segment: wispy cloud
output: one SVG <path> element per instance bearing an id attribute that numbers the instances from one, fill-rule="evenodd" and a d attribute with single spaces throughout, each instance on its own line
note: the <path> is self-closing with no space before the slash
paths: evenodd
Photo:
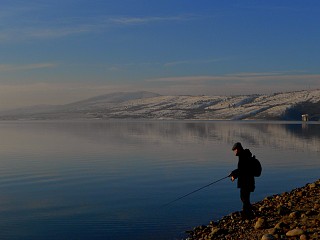
<path id="1" fill-rule="evenodd" d="M 0 10 L 0 25 L 1 29 L 0 38 L 0 42 L 7 42 L 12 40 L 17 41 L 28 39 L 45 39 L 65 37 L 71 35 L 84 34 L 88 33 L 108 31 L 117 27 L 142 25 L 165 22 L 177 22 L 191 20 L 197 17 L 193 15 L 188 15 L 184 16 L 180 15 L 174 16 L 146 16 L 142 17 L 128 16 L 109 16 L 81 17 L 75 17 L 57 18 L 49 19 L 44 17 L 39 19 L 32 16 L 35 14 L 30 14 L 36 9 L 30 8 L 28 13 L 28 9 L 20 9 L 16 10 L 16 14 L 12 13 L 10 15 Z M 24 21 L 17 21 L 22 18 L 18 15 L 20 14 L 24 17 Z"/>
<path id="2" fill-rule="evenodd" d="M 282 76 L 288 76 L 305 74 L 307 72 L 305 71 L 299 70 L 301 71 L 281 71 L 263 72 L 246 72 L 231 74 L 226 74 L 225 76 L 244 78 L 262 77 Z"/>
<path id="3" fill-rule="evenodd" d="M 11 64 L 0 64 L 0 72 L 9 71 L 18 71 L 29 70 L 42 69 L 47 68 L 51 68 L 55 66 L 56 66 L 56 64 L 50 63 L 36 63 L 34 64 L 17 65 Z"/>
<path id="4" fill-rule="evenodd" d="M 185 60 L 168 62 L 162 63 L 164 62 L 135 62 L 129 63 L 113 64 L 112 66 L 108 67 L 108 70 L 123 70 L 129 67 L 150 67 L 154 66 L 161 67 L 173 67 L 183 65 L 193 65 L 208 64 L 216 62 L 219 62 L 227 60 L 227 58 L 216 58 L 218 59 L 192 60 Z"/>
<path id="5" fill-rule="evenodd" d="M 18 41 L 22 41 L 30 39 L 53 39 L 62 37 L 66 37 L 72 35 L 82 34 L 97 31 L 99 28 L 97 24 L 88 24 L 76 23 L 72 24 L 69 22 L 64 24 L 60 22 L 60 24 L 48 22 L 45 23 L 33 23 L 22 25 L 15 25 L 8 28 L 3 28 L 0 34 L 0 42 Z"/>
<path id="6" fill-rule="evenodd" d="M 200 64 L 206 64 L 216 62 L 224 61 L 227 59 L 225 58 L 220 58 L 215 59 L 201 60 L 186 60 L 176 61 L 168 62 L 163 65 L 166 67 L 171 67 L 179 65 L 188 65 L 193 64 L 191 65 Z"/>
<path id="7" fill-rule="evenodd" d="M 242 83 L 240 82 L 262 83 L 268 81 L 270 84 L 270 81 L 281 81 L 279 82 L 290 81 L 295 82 L 304 80 L 307 81 L 316 82 L 320 80 L 320 74 L 308 74 L 303 71 L 288 72 L 282 71 L 284 72 L 261 72 L 243 73 L 229 74 L 223 75 L 201 76 L 190 76 L 172 77 L 158 78 L 147 80 L 153 82 L 229 82 L 227 81 Z"/>
<path id="8" fill-rule="evenodd" d="M 168 16 L 150 17 L 116 17 L 108 18 L 107 21 L 117 24 L 127 25 L 138 24 L 145 24 L 159 22 L 169 22 L 184 21 L 193 19 L 197 16 L 191 15 L 187 16 Z"/>

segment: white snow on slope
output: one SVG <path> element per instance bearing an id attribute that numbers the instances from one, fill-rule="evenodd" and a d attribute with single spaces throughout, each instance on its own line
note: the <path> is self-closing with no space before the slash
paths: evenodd
<path id="1" fill-rule="evenodd" d="M 127 118 L 140 118 L 163 119 L 228 119 L 232 120 L 249 119 L 264 119 L 269 118 L 276 119 L 280 117 L 289 109 L 302 102 L 310 102 L 315 103 L 320 102 L 320 90 L 301 91 L 286 93 L 280 93 L 269 95 L 255 95 L 233 96 L 162 96 L 140 99 L 136 99 L 111 106 L 105 105 L 105 113 L 104 117 Z"/>
<path id="2" fill-rule="evenodd" d="M 217 120 L 233 120 L 256 119 L 268 120 L 271 119 L 282 119 L 287 110 L 291 110 L 296 106 L 302 103 L 302 108 L 307 102 L 313 109 L 313 113 L 320 116 L 320 105 L 320 89 L 316 90 L 308 90 L 284 93 L 277 93 L 269 95 L 252 95 L 230 96 L 160 96 L 156 94 L 142 92 L 126 93 L 120 93 L 119 98 L 116 94 L 101 96 L 83 101 L 54 108 L 54 111 L 39 113 L 39 111 L 28 114 L 26 111 L 21 112 L 11 113 L 10 117 L 14 119 L 24 118 L 39 119 L 48 119 L 97 118 L 128 118 L 151 119 L 197 119 L 204 120 L 208 119 Z M 6 116 L 0 114 L 0 119 L 7 119 Z M 118 102 L 114 99 L 120 99 Z M 112 101 L 109 100 L 112 96 Z"/>

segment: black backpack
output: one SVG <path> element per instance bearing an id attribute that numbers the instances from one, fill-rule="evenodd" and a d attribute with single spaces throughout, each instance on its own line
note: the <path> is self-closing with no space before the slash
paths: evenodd
<path id="1" fill-rule="evenodd" d="M 253 174 L 255 177 L 259 177 L 260 176 L 262 171 L 262 167 L 260 161 L 254 156 L 250 157 L 252 158 L 253 170 Z"/>

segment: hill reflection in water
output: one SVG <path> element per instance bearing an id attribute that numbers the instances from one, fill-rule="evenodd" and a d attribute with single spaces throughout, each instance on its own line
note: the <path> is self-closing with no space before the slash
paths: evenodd
<path id="1" fill-rule="evenodd" d="M 315 123 L 304 124 L 297 122 L 291 123 L 287 122 L 175 121 L 97 121 L 55 122 L 51 121 L 37 122 L 1 122 L 0 127 L 0 143 L 1 163 L 0 187 L 2 193 L 0 199 L 0 227 L 7 230 L 0 233 L 0 239 L 128 239 L 174 239 L 180 237 L 185 230 L 201 224 L 205 224 L 241 208 L 238 189 L 228 179 L 161 210 L 161 205 L 224 176 L 236 167 L 237 161 L 231 150 L 233 143 L 239 141 L 253 152 L 263 164 L 263 175 L 257 179 L 257 187 L 252 200 L 257 201 L 269 195 L 286 191 L 317 179 L 320 167 L 319 159 L 320 151 L 320 125 Z"/>

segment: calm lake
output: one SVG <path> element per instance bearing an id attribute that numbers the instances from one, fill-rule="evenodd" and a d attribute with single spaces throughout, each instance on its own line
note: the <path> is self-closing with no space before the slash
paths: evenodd
<path id="1" fill-rule="evenodd" d="M 228 175 L 237 165 L 237 159 L 231 150 L 233 143 L 239 141 L 259 159 L 263 166 L 262 176 L 256 179 L 256 190 L 252 196 L 252 202 L 262 200 L 264 197 L 302 186 L 319 178 L 320 168 L 320 123 L 281 122 L 172 121 L 96 121 L 56 122 L 0 122 L 0 239 L 48 239 L 92 239 L 133 239 L 180 239 L 184 237 L 184 232 L 196 226 L 208 223 L 230 213 L 242 209 L 236 184 L 227 179 L 171 204 L 165 207 L 163 205 L 183 195 Z"/>

